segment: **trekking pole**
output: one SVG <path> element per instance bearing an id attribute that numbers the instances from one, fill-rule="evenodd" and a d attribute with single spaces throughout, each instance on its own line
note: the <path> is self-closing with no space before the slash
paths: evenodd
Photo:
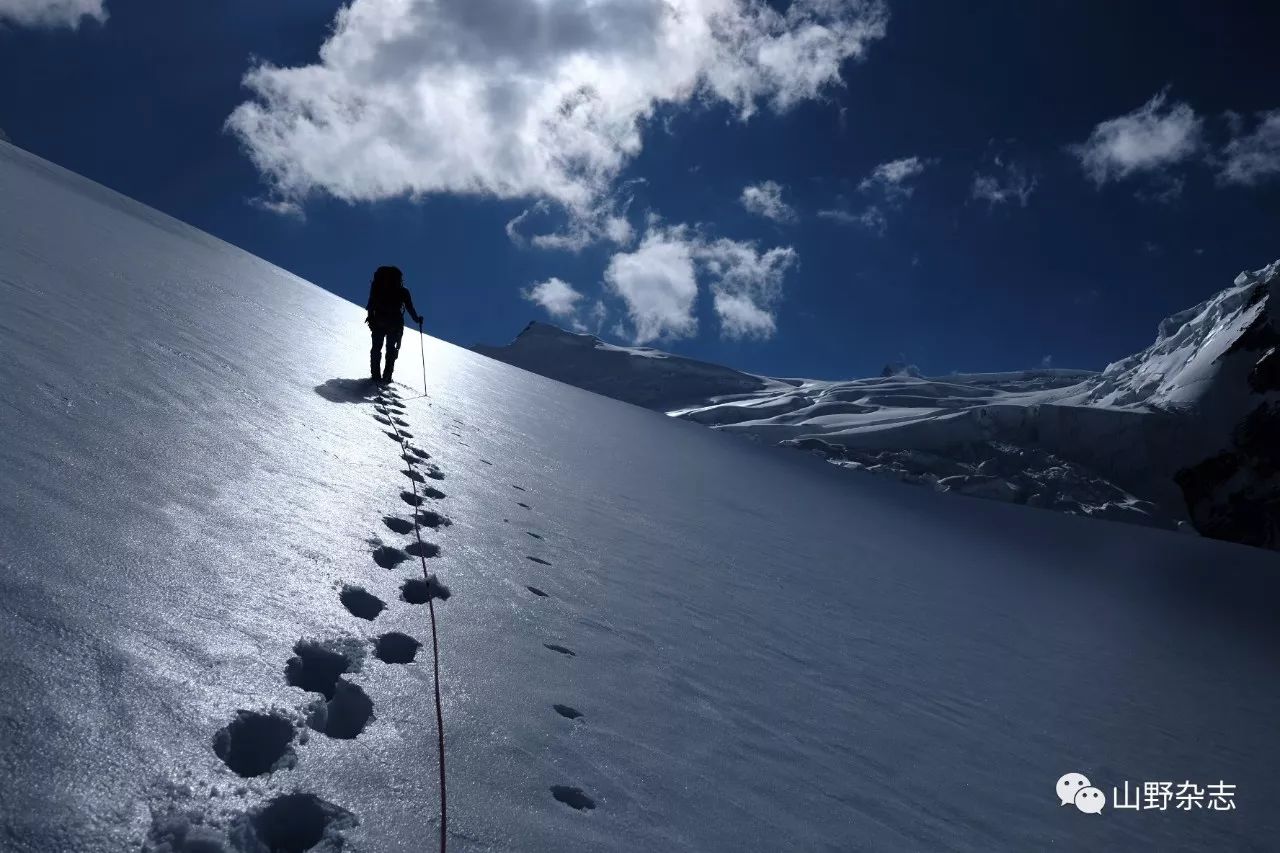
<path id="1" fill-rule="evenodd" d="M 424 391 L 424 396 L 427 396 L 426 374 L 425 365 L 424 334 L 422 324 L 423 323 L 419 322 L 420 338 L 420 353 L 422 362 Z"/>

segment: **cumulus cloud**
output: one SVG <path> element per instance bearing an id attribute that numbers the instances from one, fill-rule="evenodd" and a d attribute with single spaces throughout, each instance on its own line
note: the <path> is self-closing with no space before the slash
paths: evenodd
<path id="1" fill-rule="evenodd" d="M 1251 133 L 1242 133 L 1242 121 L 1239 116 L 1232 115 L 1233 137 L 1223 149 L 1219 167 L 1218 177 L 1221 182 L 1246 186 L 1253 186 L 1269 179 L 1280 177 L 1280 108 L 1259 114 L 1257 125 Z"/>
<path id="2" fill-rule="evenodd" d="M 552 277 L 544 281 L 536 283 L 521 291 L 524 298 L 539 305 L 552 317 L 563 320 L 575 318 L 577 311 L 577 304 L 583 299 L 583 295 L 569 284 L 558 277 Z"/>
<path id="3" fill-rule="evenodd" d="M 262 63 L 243 78 L 253 97 L 236 108 L 227 122 L 278 199 L 298 202 L 317 192 L 352 202 L 439 193 L 547 200 L 588 221 L 595 219 L 619 173 L 642 149 L 642 129 L 660 105 L 726 102 L 743 121 L 762 108 L 781 112 L 840 83 L 842 62 L 859 57 L 884 33 L 887 14 L 880 0 L 794 0 L 783 12 L 761 0 L 355 0 L 341 10 L 315 64 L 288 69 Z"/>
<path id="4" fill-rule="evenodd" d="M 1139 173 L 1157 173 L 1191 157 L 1200 150 L 1203 121 L 1188 104 L 1181 102 L 1168 103 L 1168 89 L 1158 93 L 1142 106 L 1130 113 L 1098 123 L 1085 142 L 1068 148 L 1079 160 L 1086 174 L 1098 186 Z"/>
<path id="5" fill-rule="evenodd" d="M 75 30 L 86 17 L 103 23 L 107 17 L 103 0 L 0 0 L 0 23 L 9 22 L 20 26 L 41 27 L 69 27 Z"/>
<path id="6" fill-rule="evenodd" d="M 797 216 L 795 210 L 782 199 L 783 186 L 773 181 L 765 181 L 758 184 L 746 186 L 743 190 L 739 202 L 750 212 L 779 223 L 795 222 Z"/>
<path id="7" fill-rule="evenodd" d="M 990 173 L 975 173 L 970 195 L 976 200 L 985 201 L 992 206 L 1017 202 L 1022 208 L 1026 206 L 1037 184 L 1036 178 L 1028 173 L 1015 162 L 1007 161 L 1000 156 L 995 156 Z"/>
<path id="8" fill-rule="evenodd" d="M 605 283 L 626 305 L 628 316 L 634 329 L 633 342 L 639 344 L 661 339 L 676 339 L 696 335 L 698 324 L 694 312 L 698 291 L 692 247 L 682 228 L 666 229 L 658 228 L 650 231 L 634 251 L 618 253 L 611 258 L 604 275 Z"/>
<path id="9" fill-rule="evenodd" d="M 708 287 L 724 338 L 770 338 L 776 331 L 776 306 L 781 300 L 785 273 L 797 263 L 797 253 L 791 247 L 776 247 L 762 252 L 754 243 L 727 239 L 709 239 L 684 226 L 665 226 L 653 221 L 637 249 L 614 254 L 604 275 L 607 288 L 624 302 L 632 331 L 628 336 L 638 345 L 656 340 L 690 337 L 698 332 L 696 307 L 701 285 Z"/>
<path id="10" fill-rule="evenodd" d="M 776 247 L 760 253 L 753 244 L 723 239 L 701 245 L 695 252 L 710 282 L 714 308 L 720 323 L 722 336 L 732 339 L 749 338 L 768 339 L 776 332 L 775 308 L 782 296 L 782 285 L 785 274 L 797 261 L 797 253 L 790 247 Z"/>

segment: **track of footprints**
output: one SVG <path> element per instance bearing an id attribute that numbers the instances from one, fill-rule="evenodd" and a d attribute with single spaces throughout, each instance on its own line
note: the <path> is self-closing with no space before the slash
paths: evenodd
<path id="1" fill-rule="evenodd" d="M 592 810 L 596 808 L 596 801 L 579 787 L 568 785 L 553 785 L 548 789 L 555 800 L 579 811 Z M 568 705 L 556 703 L 551 707 L 563 720 L 576 721 L 584 719 L 583 713 Z M 544 642 L 542 648 L 567 660 L 578 656 L 574 650 L 560 643 Z M 538 600 L 548 600 L 552 598 L 551 594 L 538 586 L 529 584 L 524 588 Z M 541 567 L 552 567 L 552 562 L 542 557 L 525 553 L 526 560 Z M 525 531 L 526 535 L 536 542 L 545 542 L 544 535 L 531 531 Z M 530 504 L 516 500 L 515 504 L 525 510 L 534 511 Z M 519 492 L 527 494 L 528 490 L 522 486 L 514 483 L 510 486 Z M 486 460 L 480 460 L 486 464 L 493 465 Z"/>
<path id="2" fill-rule="evenodd" d="M 397 630 L 378 634 L 366 641 L 354 635 L 323 639 L 300 638 L 282 669 L 285 682 L 313 696 L 310 702 L 293 712 L 278 710 L 239 710 L 212 738 L 213 753 L 233 772 L 244 779 L 265 776 L 294 768 L 297 758 L 296 747 L 306 743 L 312 731 L 337 740 L 356 740 L 375 718 L 374 701 L 350 676 L 361 671 L 370 644 L 375 658 L 387 665 L 413 664 L 424 643 Z M 376 421 L 390 428 L 385 434 L 399 442 L 410 489 L 401 492 L 401 499 L 412 509 L 410 518 L 387 514 L 381 521 L 393 533 L 413 536 L 413 541 L 402 548 L 376 542 L 370 557 L 377 566 L 391 571 L 410 561 L 425 568 L 425 560 L 439 556 L 440 546 L 422 539 L 422 530 L 436 530 L 449 524 L 448 518 L 424 506 L 428 500 L 442 500 L 446 494 L 427 483 L 446 479 L 444 474 L 429 460 L 431 455 L 411 444 L 403 407 L 392 389 L 381 389 L 374 398 Z M 327 834 L 355 825 L 356 816 L 309 793 L 293 792 L 276 796 L 244 816 L 259 841 L 272 850 L 308 851 Z M 391 605 L 360 586 L 347 583 L 337 593 L 341 604 L 356 619 L 372 623 Z M 411 606 L 449 598 L 449 589 L 427 572 L 402 580 L 400 600 Z"/>
<path id="3" fill-rule="evenodd" d="M 295 712 L 240 710 L 212 739 L 213 753 L 235 774 L 248 779 L 293 769 L 297 761 L 296 747 L 306 744 L 311 731 L 333 739 L 356 740 L 375 719 L 373 699 L 348 677 L 362 670 L 370 645 L 374 658 L 386 665 L 414 664 L 424 642 L 407 634 L 390 630 L 363 640 L 354 635 L 322 639 L 300 638 L 282 669 L 285 682 L 311 695 L 311 701 Z M 446 479 L 427 452 L 416 446 L 403 415 L 405 408 L 393 389 L 383 387 L 374 397 L 374 419 L 385 428 L 384 434 L 398 444 L 409 487 L 399 493 L 408 516 L 388 514 L 381 519 L 387 531 L 413 539 L 401 548 L 374 539 L 371 560 L 383 570 L 396 571 L 408 562 L 423 570 L 401 580 L 399 598 L 403 605 L 418 606 L 449 598 L 450 590 L 425 569 L 427 560 L 440 556 L 440 546 L 423 538 L 423 533 L 449 526 L 449 519 L 430 507 L 447 496 L 433 484 Z M 307 792 L 281 793 L 245 816 L 259 838 L 271 849 L 305 851 L 317 844 L 326 833 L 356 824 L 356 816 Z M 341 604 L 354 619 L 374 624 L 384 611 L 401 604 L 386 602 L 360 585 L 346 583 L 337 594 Z M 552 785 L 548 790 L 555 800 L 579 811 L 595 809 L 596 802 L 578 786 Z M 561 719 L 577 723 L 585 715 L 569 705 L 556 703 L 551 708 Z M 576 657 L 576 651 L 560 643 L 546 642 L 543 648 L 567 661 Z M 537 600 L 551 600 L 553 596 L 536 585 L 524 587 Z M 527 553 L 526 560 L 541 567 L 553 566 L 548 559 Z M 532 541 L 544 542 L 542 534 L 525 531 Z M 524 496 L 529 490 L 517 484 L 509 484 Z M 530 504 L 515 500 L 517 506 L 532 512 Z"/>

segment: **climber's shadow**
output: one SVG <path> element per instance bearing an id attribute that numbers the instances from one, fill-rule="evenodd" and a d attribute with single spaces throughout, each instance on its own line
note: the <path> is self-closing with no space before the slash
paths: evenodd
<path id="1" fill-rule="evenodd" d="M 328 401 L 340 403 L 354 403 L 369 402 L 374 400 L 379 390 L 380 386 L 371 379 L 367 378 L 356 379 L 342 378 L 330 379 L 319 385 L 315 386 L 314 391 Z"/>

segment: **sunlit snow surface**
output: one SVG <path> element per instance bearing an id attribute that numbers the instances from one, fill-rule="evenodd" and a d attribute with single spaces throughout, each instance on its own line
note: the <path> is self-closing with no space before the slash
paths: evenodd
<path id="1" fill-rule="evenodd" d="M 989 502 L 959 501 L 887 481 L 850 476 L 806 455 L 763 447 L 568 387 L 427 338 L 428 398 L 417 400 L 418 341 L 407 335 L 397 388 L 413 443 L 431 457 L 414 465 L 441 494 L 423 507 L 453 522 L 424 532 L 441 552 L 427 561 L 453 594 L 438 604 L 449 779 L 452 850 L 1263 850 L 1280 837 L 1276 555 L 1258 550 Z M 360 309 L 261 261 L 0 143 L 0 564 L 0 848 L 17 851 L 262 850 L 265 805 L 292 793 L 321 850 L 422 850 L 432 846 L 439 811 L 426 608 L 400 600 L 401 583 L 422 573 L 417 559 L 394 561 L 412 540 L 383 521 L 408 519 L 406 464 L 361 383 L 367 340 Z M 1237 784 L 1236 811 L 1082 812 L 1058 804 L 1053 784 L 1066 771 L 1081 771 L 1108 794 L 1125 780 Z M 333 738 L 302 723 L 319 694 L 288 684 L 285 664 L 308 637 L 345 652 L 353 670 L 340 678 L 370 697 L 373 716 L 354 739 Z M 241 708 L 297 722 L 292 759 L 252 779 L 234 774 L 214 745 Z M 383 663 L 371 641 L 393 631 L 427 643 L 412 664 Z M 339 599 L 345 584 L 361 587 L 387 604 L 373 621 L 357 618 Z"/>

